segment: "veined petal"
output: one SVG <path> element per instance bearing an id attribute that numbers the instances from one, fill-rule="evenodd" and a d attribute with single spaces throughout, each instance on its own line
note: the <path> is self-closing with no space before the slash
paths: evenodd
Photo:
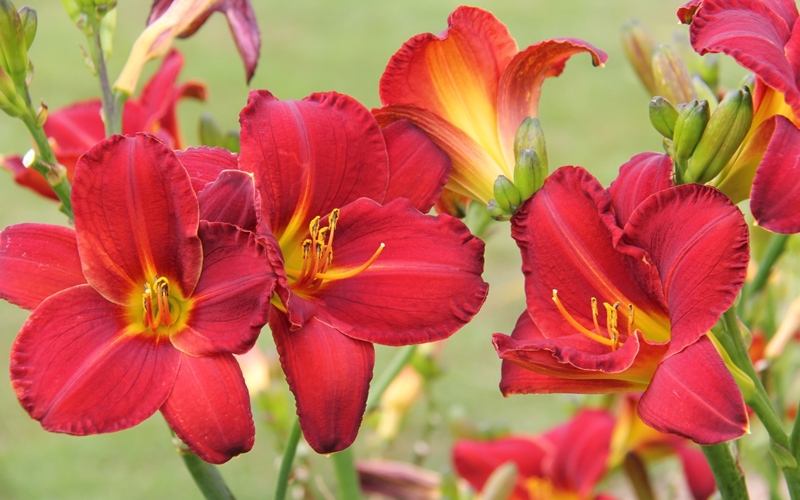
<path id="1" fill-rule="evenodd" d="M 185 150 L 176 150 L 175 154 L 184 166 L 190 177 L 194 191 L 198 193 L 204 189 L 208 184 L 216 180 L 223 170 L 238 170 L 238 155 L 220 147 L 213 147 L 201 146 L 189 148 Z"/>
<path id="2" fill-rule="evenodd" d="M 0 297 L 24 309 L 33 310 L 49 296 L 73 286 L 86 283 L 82 273 L 78 253 L 75 233 L 73 229 L 59 226 L 38 224 L 20 224 L 6 227 L 0 235 Z"/>
<path id="3" fill-rule="evenodd" d="M 787 234 L 800 232 L 800 130 L 786 118 L 777 115 L 775 129 L 754 180 L 750 204 L 757 224 L 771 231 Z"/>
<path id="4" fill-rule="evenodd" d="M 260 52 L 260 33 L 253 9 L 249 0 L 226 0 L 222 9 L 226 17 L 230 29 L 239 53 L 244 63 L 246 72 L 246 81 L 249 83 L 253 76 L 256 68 Z"/>
<path id="5" fill-rule="evenodd" d="M 487 151 L 497 164 L 505 164 L 505 156 L 499 141 L 497 126 L 498 83 L 504 71 L 517 52 L 517 46 L 506 27 L 489 12 L 473 7 L 459 7 L 448 17 L 448 27 L 441 35 L 422 34 L 410 39 L 391 59 L 380 81 L 380 96 L 384 106 L 407 105 L 425 109 L 458 128 Z"/>
<path id="6" fill-rule="evenodd" d="M 645 200 L 631 216 L 625 228 L 626 240 L 648 252 L 652 264 L 658 269 L 668 307 L 672 328 L 669 355 L 676 353 L 695 341 L 715 324 L 723 312 L 732 305 L 744 281 L 749 256 L 748 229 L 742 213 L 719 190 L 706 186 L 688 184 L 659 192 Z"/>
<path id="7" fill-rule="evenodd" d="M 620 167 L 618 178 L 610 184 L 608 192 L 611 197 L 616 220 L 619 227 L 624 227 L 637 206 L 643 202 L 646 198 L 655 193 L 673 186 L 672 177 L 673 162 L 668 154 L 648 153 L 637 154 L 626 163 Z"/>
<path id="8" fill-rule="evenodd" d="M 709 339 L 704 336 L 680 352 L 665 359 L 659 366 L 650 385 L 641 398 L 638 409 L 639 415 L 646 424 L 660 431 L 681 435 L 700 444 L 715 444 L 739 438 L 749 431 L 747 412 L 739 388 Z"/>
<path id="9" fill-rule="evenodd" d="M 105 137 L 105 131 L 100 112 L 102 105 L 99 99 L 74 104 L 62 109 L 55 110 L 49 114 L 43 127 L 47 136 L 55 142 L 54 149 L 57 153 L 66 152 L 75 152 L 81 154 L 89 149 Z"/>
<path id="10" fill-rule="evenodd" d="M 381 206 L 366 198 L 342 207 L 334 241 L 334 257 L 329 272 L 334 273 L 356 268 L 369 260 L 381 244 L 385 244 L 383 251 L 367 269 L 352 277 L 329 281 L 313 294 L 313 301 L 331 317 L 330 326 L 351 337 L 369 342 L 395 346 L 430 342 L 447 338 L 470 320 L 479 310 L 487 295 L 488 285 L 482 280 L 484 244 L 458 220 L 445 215 L 434 217 L 421 214 L 405 199 L 401 198 Z"/>
<path id="11" fill-rule="evenodd" d="M 170 426 L 176 434 L 194 453 L 207 462 L 220 464 L 239 454 L 249 451 L 254 444 L 255 430 L 250 405 L 250 400 L 242 373 L 236 360 L 231 354 L 222 354 L 214 356 L 194 357 L 182 354 L 180 366 L 172 391 L 160 410 Z"/>
<path id="12" fill-rule="evenodd" d="M 229 224 L 201 221 L 199 235 L 203 242 L 204 253 L 202 274 L 191 299 L 193 304 L 186 327 L 172 336 L 171 341 L 180 350 L 194 356 L 205 356 L 222 352 L 242 354 L 252 347 L 268 318 L 269 299 L 275 284 L 275 275 L 268 261 L 265 249 L 257 243 L 254 234 Z"/>
<path id="13" fill-rule="evenodd" d="M 390 178 L 384 203 L 399 197 L 407 197 L 420 212 L 427 213 L 433 207 L 449 177 L 452 164 L 450 158 L 432 142 L 430 138 L 408 120 L 399 120 L 382 129 L 389 156 Z"/>
<path id="14" fill-rule="evenodd" d="M 257 196 L 252 173 L 235 170 L 224 170 L 213 183 L 209 183 L 203 190 L 198 193 L 201 220 L 229 223 L 248 231 L 255 232 L 257 228 L 257 221 L 256 210 Z"/>
<path id="15" fill-rule="evenodd" d="M 418 107 L 403 105 L 393 105 L 372 111 L 378 121 L 384 128 L 396 120 L 408 119 L 434 141 L 436 145 L 452 159 L 452 168 L 446 190 L 448 189 L 459 195 L 486 203 L 493 198 L 493 183 L 499 175 L 512 176 L 511 167 L 496 160 L 477 142 L 457 127 L 429 111 Z"/>
<path id="16" fill-rule="evenodd" d="M 318 321 L 319 315 L 311 318 L 299 329 L 292 331 L 285 315 L 273 308 L 270 318 L 270 325 L 284 372 L 291 391 L 295 396 L 300 425 L 307 443 L 318 453 L 332 453 L 349 447 L 356 438 L 365 409 L 369 386 L 374 365 L 374 347 L 369 343 L 353 339 Z"/>
<path id="17" fill-rule="evenodd" d="M 653 268 L 643 261 L 645 250 L 630 247 L 620 250 L 614 245 L 622 232 L 616 224 L 611 208 L 611 198 L 595 178 L 581 168 L 562 167 L 547 178 L 542 188 L 526 202 L 512 219 L 512 235 L 521 249 L 528 310 L 542 332 L 550 338 L 578 334 L 557 307 L 553 297 L 554 289 L 568 314 L 584 327 L 591 330 L 595 329 L 591 303 L 593 297 L 598 300 L 598 324 L 605 326 L 607 313 L 603 305 L 619 303 L 619 331 L 623 336 L 638 328 L 650 342 L 666 342 L 669 338 L 669 317 L 660 294 L 661 285 Z M 633 328 L 627 328 L 630 304 L 634 309 Z"/>
<path id="18" fill-rule="evenodd" d="M 574 55 L 584 52 L 591 54 L 593 66 L 603 66 L 608 57 L 606 53 L 583 40 L 568 38 L 542 41 L 516 54 L 504 70 L 499 81 L 497 101 L 497 116 L 501 149 L 505 157 L 505 164 L 514 165 L 513 149 L 514 139 L 518 128 L 526 117 L 536 117 L 538 113 L 538 104 L 542 85 L 546 78 L 560 76 L 568 59 Z"/>
<path id="19" fill-rule="evenodd" d="M 800 110 L 800 93 L 796 84 L 795 70 L 784 52 L 784 47 L 792 36 L 793 24 L 788 24 L 792 17 L 797 18 L 797 8 L 792 12 L 785 8 L 777 11 L 773 10 L 766 2 L 754 0 L 743 0 L 734 4 L 720 0 L 704 0 L 692 19 L 690 34 L 693 47 L 702 55 L 709 52 L 722 52 L 732 57 L 740 64 L 754 73 L 768 85 L 786 95 L 787 102 L 795 109 Z M 781 16 L 791 12 L 791 16 L 788 20 Z M 768 2 L 779 6 L 779 2 Z"/>
<path id="20" fill-rule="evenodd" d="M 133 292 L 141 289 L 144 283 L 152 281 L 155 274 L 167 277 L 187 298 L 193 292 L 202 267 L 202 246 L 197 234 L 199 215 L 197 200 L 185 169 L 172 151 L 159 141 L 144 133 L 131 137 L 115 136 L 98 144 L 79 160 L 72 194 L 79 251 L 84 274 L 88 282 L 107 299 L 120 304 L 127 304 Z"/>
<path id="21" fill-rule="evenodd" d="M 12 386 L 23 407 L 49 431 L 83 435 L 117 431 L 134 426 L 150 416 L 164 403 L 172 388 L 180 363 L 179 352 L 167 342 L 159 342 L 156 336 L 131 335 L 126 332 L 128 316 L 126 309 L 109 302 L 86 284 L 62 291 L 46 299 L 28 318 L 12 348 L 11 359 Z"/>
<path id="22" fill-rule="evenodd" d="M 386 192 L 389 174 L 387 154 L 383 136 L 373 116 L 359 103 L 350 97 L 336 93 L 314 94 L 301 101 L 279 101 L 267 91 L 253 91 L 240 115 L 242 152 L 239 157 L 240 168 L 255 174 L 256 187 L 260 193 L 262 205 L 261 215 L 282 245 L 300 244 L 307 230 L 306 224 L 316 215 L 324 215 L 362 196 L 382 202 Z"/>

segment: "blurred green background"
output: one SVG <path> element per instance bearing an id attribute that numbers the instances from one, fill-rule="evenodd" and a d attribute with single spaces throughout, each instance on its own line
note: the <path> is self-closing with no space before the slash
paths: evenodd
<path id="1" fill-rule="evenodd" d="M 490 10 L 507 25 L 521 48 L 546 38 L 581 37 L 610 54 L 605 68 L 592 68 L 588 54 L 573 57 L 562 76 L 544 83 L 540 111 L 551 165 L 584 165 L 607 186 L 621 164 L 638 152 L 660 149 L 660 139 L 646 118 L 649 97 L 626 62 L 619 38 L 624 21 L 638 17 L 660 41 L 669 41 L 674 32 L 685 33 L 674 14 L 680 1 L 632 0 L 597 1 L 579 0 L 480 0 L 473 3 Z M 391 55 L 412 35 L 445 30 L 447 16 L 459 3 L 451 0 L 341 0 L 255 1 L 254 5 L 262 35 L 261 57 L 251 88 L 268 89 L 281 99 L 301 98 L 313 92 L 335 90 L 352 95 L 370 108 L 378 106 L 378 81 Z M 20 408 L 8 382 L 0 384 L 0 499 L 71 498 L 194 498 L 200 496 L 172 446 L 167 427 L 159 413 L 138 427 L 115 434 L 80 438 L 47 433 Z M 487 242 L 486 279 L 491 286 L 489 299 L 476 319 L 445 344 L 442 362 L 447 372 L 431 386 L 435 429 L 426 466 L 441 471 L 449 464 L 450 433 L 436 418 L 460 412 L 476 423 L 532 433 L 557 423 L 572 409 L 577 399 L 569 396 L 520 396 L 504 399 L 497 389 L 500 365 L 489 339 L 493 332 L 509 333 L 524 306 L 518 255 L 505 223 L 496 223 Z M 197 144 L 197 122 L 201 112 L 211 113 L 225 129 L 238 127 L 238 113 L 248 99 L 244 71 L 223 16 L 216 14 L 193 38 L 176 43 L 187 61 L 181 78 L 204 81 L 210 93 L 207 103 L 185 101 L 179 109 L 187 144 Z M 85 43 L 56 0 L 29 1 L 39 14 L 39 31 L 30 55 L 36 70 L 31 96 L 53 109 L 99 95 L 97 83 L 84 66 L 79 46 Z M 280 457 L 262 411 L 256 409 L 257 437 L 254 451 L 223 466 L 222 471 L 238 498 L 271 498 Z M 66 223 L 53 204 L 15 186 L 6 172 L 0 172 L 0 227 L 21 222 Z M 144 25 L 151 2 L 121 0 L 110 70 L 112 82 L 125 62 L 130 45 Z M 0 119 L 0 154 L 23 153 L 31 146 L 23 125 L 3 115 Z M 27 313 L 0 302 L 0 351 L 5 369 L 10 346 Z M 391 457 L 407 461 L 427 414 L 423 405 L 412 413 L 409 427 L 389 450 Z M 324 457 L 313 457 L 314 471 L 325 475 L 330 488 L 332 464 Z M 359 459 L 373 453 L 363 433 L 355 446 Z M 390 349 L 380 349 L 376 369 L 378 374 L 392 354 Z M 272 340 L 265 328 L 262 345 L 267 350 Z M 159 63 L 151 61 L 143 82 Z M 742 72 L 726 72 L 734 83 Z"/>

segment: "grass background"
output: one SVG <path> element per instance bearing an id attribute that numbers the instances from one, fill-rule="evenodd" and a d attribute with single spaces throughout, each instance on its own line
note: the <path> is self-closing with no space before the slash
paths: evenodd
<path id="1" fill-rule="evenodd" d="M 637 152 L 660 149 L 660 140 L 647 119 L 648 97 L 625 60 L 620 41 L 621 25 L 631 17 L 643 21 L 659 40 L 668 41 L 675 31 L 685 33 L 674 14 L 681 1 L 619 0 L 600 2 L 581 0 L 480 0 L 474 4 L 491 10 L 510 30 L 521 48 L 546 38 L 581 37 L 610 54 L 605 68 L 592 68 L 588 54 L 573 57 L 562 76 L 545 82 L 540 109 L 551 165 L 584 165 L 607 186 L 621 164 Z M 250 87 L 268 89 L 281 99 L 300 98 L 317 91 L 335 90 L 352 95 L 371 108 L 378 106 L 378 81 L 389 58 L 405 40 L 418 33 L 443 31 L 447 16 L 459 3 L 452 0 L 421 1 L 309 0 L 286 2 L 255 0 L 254 5 L 262 36 L 261 60 Z M 168 430 L 159 414 L 133 429 L 114 434 L 79 438 L 47 433 L 20 408 L 7 382 L 0 384 L 0 499 L 66 498 L 191 498 L 200 497 L 170 442 Z M 559 422 L 575 402 L 574 397 L 554 396 L 502 398 L 497 388 L 500 364 L 490 344 L 491 332 L 510 332 L 524 305 L 519 258 L 505 224 L 497 224 L 487 243 L 486 279 L 491 285 L 489 300 L 475 320 L 445 344 L 442 362 L 447 371 L 431 386 L 431 396 L 442 416 L 458 411 L 480 425 L 506 426 L 517 431 L 534 432 Z M 179 108 L 187 144 L 197 144 L 196 123 L 201 112 L 210 112 L 225 129 L 238 127 L 238 113 L 248 98 L 243 68 L 223 17 L 215 14 L 193 38 L 176 43 L 187 61 L 181 78 L 201 80 L 208 85 L 209 100 L 203 104 L 187 101 Z M 31 97 L 45 101 L 52 109 L 99 95 L 97 83 L 83 65 L 80 49 L 82 35 L 73 27 L 57 0 L 29 1 L 39 12 L 39 33 L 30 54 L 36 70 Z M 257 437 L 254 451 L 221 467 L 238 498 L 271 498 L 279 459 L 273 434 L 261 423 L 266 414 L 256 411 Z M 16 187 L 8 175 L 0 175 L 0 227 L 30 221 L 64 224 L 53 204 Z M 144 25 L 150 2 L 121 0 L 110 74 L 113 81 L 124 63 L 130 45 Z M 0 154 L 24 153 L 31 144 L 21 123 L 0 115 Z M 28 313 L 0 302 L 0 356 L 6 361 L 13 339 Z M 431 440 L 432 453 L 426 465 L 437 470 L 447 467 L 451 438 L 443 425 Z M 408 459 L 425 413 L 418 409 L 413 413 L 410 427 L 389 451 L 398 459 Z M 329 477 L 333 466 L 323 457 L 313 459 L 315 471 Z M 371 455 L 363 435 L 356 443 L 357 457 Z M 376 370 L 379 374 L 392 352 L 380 348 Z M 263 346 L 268 349 L 272 339 L 265 329 Z M 147 66 L 151 73 L 158 63 Z M 734 83 L 741 72 L 730 77 Z"/>

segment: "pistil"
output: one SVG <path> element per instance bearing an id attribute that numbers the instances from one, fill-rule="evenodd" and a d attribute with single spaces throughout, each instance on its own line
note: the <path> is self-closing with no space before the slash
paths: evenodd
<path id="1" fill-rule="evenodd" d="M 620 335 L 618 328 L 618 309 L 622 303 L 617 302 L 612 305 L 606 302 L 603 303 L 606 313 L 606 330 L 608 337 L 602 335 L 598 319 L 599 312 L 597 298 L 591 297 L 591 306 L 593 322 L 595 331 L 591 331 L 582 325 L 568 313 L 559 298 L 557 290 L 553 289 L 552 294 L 552 298 L 556 306 L 561 314 L 573 328 L 588 338 L 601 344 L 608 346 L 613 351 L 622 346 Z M 628 305 L 627 335 L 631 335 L 633 328 L 633 305 Z"/>

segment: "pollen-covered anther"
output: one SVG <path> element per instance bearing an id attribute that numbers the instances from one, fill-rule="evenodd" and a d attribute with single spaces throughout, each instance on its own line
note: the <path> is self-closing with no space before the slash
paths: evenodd
<path id="1" fill-rule="evenodd" d="M 618 309 L 622 303 L 617 302 L 612 305 L 606 302 L 603 303 L 606 313 L 606 329 L 607 337 L 602 334 L 599 324 L 598 318 L 599 312 L 597 298 L 591 297 L 591 308 L 594 327 L 595 332 L 588 329 L 582 325 L 568 313 L 559 298 L 557 290 L 553 289 L 552 294 L 552 298 L 557 308 L 561 314 L 573 328 L 583 335 L 590 339 L 609 347 L 614 351 L 623 345 L 621 341 L 621 337 L 618 327 Z M 630 335 L 633 330 L 633 305 L 628 305 L 628 313 L 627 334 Z"/>
<path id="2" fill-rule="evenodd" d="M 144 283 L 143 304 L 143 322 L 145 326 L 154 330 L 160 326 L 164 326 L 168 327 L 172 325 L 173 320 L 170 308 L 169 282 L 167 278 L 155 275 L 152 286 L 148 283 Z"/>

